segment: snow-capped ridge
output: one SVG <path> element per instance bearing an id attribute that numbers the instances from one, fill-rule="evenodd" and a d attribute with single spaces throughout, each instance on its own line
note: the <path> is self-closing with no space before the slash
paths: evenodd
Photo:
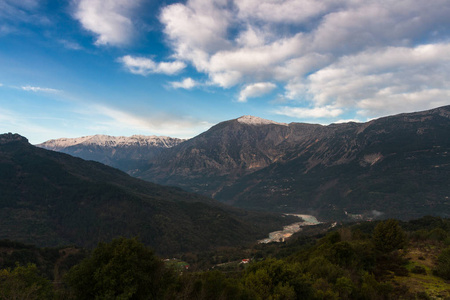
<path id="1" fill-rule="evenodd" d="M 270 120 L 264 119 L 262 118 L 249 115 L 244 115 L 237 119 L 236 119 L 239 123 L 251 125 L 267 125 L 271 124 L 287 126 L 289 125 L 285 123 L 281 123 Z"/>
<path id="2" fill-rule="evenodd" d="M 52 150 L 57 150 L 77 145 L 92 145 L 104 147 L 117 147 L 140 146 L 150 146 L 166 148 L 172 147 L 180 143 L 185 140 L 163 136 L 154 136 L 134 135 L 130 137 L 120 136 L 96 135 L 91 136 L 86 136 L 75 138 L 63 138 L 50 140 L 38 145 L 37 146 Z"/>

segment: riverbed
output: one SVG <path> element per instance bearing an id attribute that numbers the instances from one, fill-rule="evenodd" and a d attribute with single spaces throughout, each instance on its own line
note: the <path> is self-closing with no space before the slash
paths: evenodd
<path id="1" fill-rule="evenodd" d="M 294 223 L 286 226 L 284 226 L 283 230 L 269 233 L 269 237 L 258 241 L 260 243 L 283 242 L 288 238 L 298 231 L 302 230 L 302 227 L 307 226 L 316 225 L 321 223 L 315 217 L 311 215 L 299 214 L 285 214 L 288 215 L 295 216 L 299 217 L 303 219 L 303 221 Z"/>

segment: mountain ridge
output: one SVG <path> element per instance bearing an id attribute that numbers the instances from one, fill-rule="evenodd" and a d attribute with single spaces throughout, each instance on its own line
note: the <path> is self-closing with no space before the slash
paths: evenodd
<path id="1" fill-rule="evenodd" d="M 384 217 L 416 218 L 421 216 L 421 212 L 431 214 L 449 215 L 448 201 L 445 195 L 449 195 L 450 159 L 446 153 L 450 153 L 450 105 L 426 111 L 394 115 L 362 123 L 353 122 L 325 125 L 298 123 L 291 123 L 286 126 L 271 124 L 256 126 L 238 123 L 236 119 L 220 123 L 196 137 L 166 151 L 153 161 L 148 170 L 136 175 L 142 178 L 163 184 L 179 186 L 187 190 L 211 196 L 221 201 L 240 207 L 273 211 L 312 212 L 331 218 L 345 218 L 345 211 L 369 217 L 372 210 L 385 211 Z M 386 212 L 386 199 L 394 199 L 399 195 L 398 206 L 390 212 Z M 424 202 L 432 203 L 425 209 L 420 208 L 419 193 Z M 421 176 L 428 176 L 432 179 L 427 183 Z M 405 214 L 401 213 L 402 207 L 408 208 Z M 392 191 L 383 191 L 389 185 Z"/>
<path id="2" fill-rule="evenodd" d="M 129 173 L 135 172 L 141 167 L 142 163 L 153 158 L 160 153 L 164 149 L 172 147 L 186 140 L 162 136 L 154 136 L 134 135 L 130 137 L 101 135 L 94 135 L 92 136 L 86 136 L 78 138 L 63 138 L 50 140 L 36 145 L 38 147 L 50 150 L 61 152 L 89 160 L 97 161 Z"/>
<path id="3" fill-rule="evenodd" d="M 183 139 L 174 138 L 165 136 L 157 136 L 133 135 L 129 137 L 121 136 L 113 136 L 96 134 L 98 135 L 85 136 L 78 138 L 65 138 L 53 139 L 36 145 L 36 146 L 50 150 L 58 150 L 68 147 L 82 144 L 87 145 L 110 146 L 110 147 L 119 146 L 131 146 L 135 145 L 142 146 L 155 146 L 167 148 L 173 147 L 175 145 L 184 141 Z"/>
<path id="4" fill-rule="evenodd" d="M 415 203 L 404 218 L 420 217 L 419 191 L 424 202 L 435 203 L 422 211 L 431 214 L 450 215 L 445 195 L 450 193 L 448 189 L 450 174 L 448 169 L 450 146 L 447 138 L 450 134 L 450 105 L 425 111 L 399 114 L 380 118 L 363 123 L 350 122 L 326 125 L 291 122 L 286 124 L 251 116 L 244 116 L 219 123 L 195 137 L 173 147 L 165 149 L 146 160 L 136 160 L 135 170 L 129 173 L 137 177 L 164 185 L 177 186 L 189 191 L 213 197 L 223 202 L 244 208 L 284 212 L 312 212 L 327 218 L 345 218 L 345 212 L 372 217 L 370 211 L 380 211 L 388 199 L 401 198 L 391 217 L 400 217 L 401 206 Z M 431 180 L 423 180 L 422 176 L 430 176 Z M 391 186 L 391 191 L 386 191 L 386 186 Z"/>

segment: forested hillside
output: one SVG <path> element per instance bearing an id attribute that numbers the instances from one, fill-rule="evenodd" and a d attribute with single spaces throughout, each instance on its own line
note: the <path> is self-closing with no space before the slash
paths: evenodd
<path id="1" fill-rule="evenodd" d="M 266 213 L 257 213 L 231 208 L 212 199 L 183 191 L 178 188 L 165 187 L 134 178 L 120 171 L 96 162 L 87 161 L 65 154 L 34 147 L 22 135 L 2 134 L 0 140 L 0 237 L 45 247 L 73 244 L 84 247 L 95 247 L 99 241 L 109 241 L 117 236 L 138 237 L 147 245 L 151 246 L 160 254 L 174 253 L 212 248 L 220 246 L 233 246 L 251 243 L 297 218 Z"/>
<path id="2" fill-rule="evenodd" d="M 75 248 L 43 249 L 5 241 L 0 243 L 0 298 L 21 297 L 26 294 L 35 299 L 45 298 L 68 299 L 118 298 L 123 299 L 447 299 L 450 295 L 450 219 L 427 217 L 409 222 L 399 222 L 392 219 L 380 222 L 368 222 L 338 227 L 327 231 L 326 226 L 321 225 L 299 234 L 288 242 L 254 246 L 250 248 L 223 249 L 208 253 L 192 253 L 178 259 L 161 259 L 136 239 L 117 238 L 110 243 L 102 243 L 89 254 Z M 201 269 L 180 260 L 195 257 L 213 262 L 220 257 L 224 262 L 211 265 L 205 269 Z M 18 259 L 20 266 L 10 266 L 13 259 Z M 50 272 L 52 263 L 57 274 Z"/>

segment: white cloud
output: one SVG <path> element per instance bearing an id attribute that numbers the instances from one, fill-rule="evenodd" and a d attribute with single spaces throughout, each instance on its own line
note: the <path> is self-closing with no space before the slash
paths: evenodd
<path id="1" fill-rule="evenodd" d="M 276 88 L 276 85 L 270 82 L 261 82 L 249 85 L 248 85 L 241 90 L 238 101 L 241 102 L 246 102 L 248 98 L 250 98 L 259 97 L 269 93 L 274 89 Z"/>
<path id="2" fill-rule="evenodd" d="M 127 69 L 131 73 L 145 76 L 154 73 L 158 74 L 162 74 L 173 75 L 178 73 L 186 67 L 186 64 L 180 61 L 168 62 L 164 62 L 156 63 L 151 59 L 143 57 L 135 57 L 127 55 L 118 59 Z"/>
<path id="3" fill-rule="evenodd" d="M 337 117 L 343 113 L 343 109 L 335 108 L 330 106 L 320 107 L 309 108 L 293 107 L 283 106 L 285 107 L 281 107 L 275 111 L 276 114 L 283 115 L 291 117 L 303 119 L 304 118 L 308 119 L 317 118 L 332 118 Z"/>
<path id="4" fill-rule="evenodd" d="M 86 115 L 96 115 L 96 129 L 102 129 L 102 131 L 115 132 L 121 132 L 125 130 L 129 132 L 147 134 L 165 135 L 182 138 L 190 138 L 210 128 L 213 124 L 194 118 L 186 116 L 173 115 L 161 113 L 151 115 L 141 116 L 114 108 L 102 105 L 92 105 L 89 110 L 84 112 Z"/>
<path id="5" fill-rule="evenodd" d="M 287 85 L 288 93 L 292 97 L 302 94 L 308 94 L 316 106 L 333 105 L 339 107 L 351 107 L 364 111 L 365 115 L 374 117 L 379 115 L 432 108 L 449 103 L 450 83 L 447 79 L 450 75 L 450 43 L 448 44 L 435 44 L 418 46 L 414 48 L 402 47 L 391 47 L 380 50 L 362 52 L 356 55 L 343 57 L 335 63 L 310 75 L 305 80 Z"/>
<path id="6" fill-rule="evenodd" d="M 267 1 L 249 0 L 240 0 L 235 2 L 238 8 L 239 14 L 239 18 L 244 19 L 252 19 L 269 22 L 280 23 L 302 23 L 325 12 L 332 4 L 341 1 L 327 1 L 305 0 L 301 1 L 295 0 L 285 0 L 277 1 L 271 0 Z"/>
<path id="7" fill-rule="evenodd" d="M 226 38 L 227 33 L 231 20 L 231 14 L 227 8 L 228 4 L 226 0 L 202 1 L 204 0 L 190 0 L 186 5 L 179 3 L 167 6 L 162 11 L 160 18 L 161 22 L 165 25 L 165 32 L 171 40 L 176 49 L 177 53 L 182 56 L 187 56 L 196 55 L 190 52 L 198 50 L 208 53 L 218 51 L 229 47 L 229 42 Z"/>
<path id="8" fill-rule="evenodd" d="M 169 83 L 171 87 L 175 89 L 179 89 L 180 88 L 189 90 L 199 85 L 200 84 L 191 78 L 189 77 L 187 78 L 185 78 L 181 81 L 175 82 L 171 82 Z"/>
<path id="9" fill-rule="evenodd" d="M 133 37 L 135 30 L 132 19 L 133 19 L 133 13 L 139 5 L 142 0 L 76 0 L 76 9 L 73 16 L 80 22 L 85 29 L 94 33 L 97 37 L 95 44 L 98 45 L 113 45 L 115 46 L 129 43 Z"/>
<path id="10" fill-rule="evenodd" d="M 356 109 L 374 116 L 395 112 L 406 107 L 412 109 L 427 108 L 433 103 L 450 103 L 447 99 L 437 99 L 426 106 L 430 94 L 442 98 L 450 88 L 447 84 L 450 68 L 445 41 L 449 41 L 450 13 L 450 2 L 443 0 L 425 2 L 421 0 L 385 1 L 323 0 L 213 0 L 209 1 L 187 0 L 185 4 L 179 3 L 163 7 L 160 17 L 164 31 L 177 59 L 190 63 L 200 72 L 208 75 L 211 84 L 224 88 L 243 86 L 240 101 L 244 101 L 249 97 L 245 88 L 261 82 L 276 82 L 277 86 L 285 87 L 285 99 L 302 102 L 301 107 L 298 115 L 327 115 L 324 108 L 333 107 L 328 116 L 335 117 L 339 110 Z M 369 105 L 373 113 L 367 113 Z"/>
<path id="11" fill-rule="evenodd" d="M 21 89 L 27 91 L 38 92 L 53 93 L 57 93 L 61 92 L 60 90 L 49 88 L 42 87 L 28 86 L 22 86 Z"/>

